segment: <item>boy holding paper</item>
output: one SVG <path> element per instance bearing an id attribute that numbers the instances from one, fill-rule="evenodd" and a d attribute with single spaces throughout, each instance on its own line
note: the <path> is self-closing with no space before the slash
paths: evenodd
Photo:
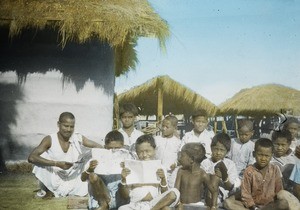
<path id="1" fill-rule="evenodd" d="M 130 176 L 135 172 L 128 169 L 125 160 L 125 166 L 122 171 L 122 179 L 120 189 L 121 196 L 126 199 L 126 198 L 130 198 L 130 203 L 126 205 L 120 207 L 119 210 L 149 210 L 168 209 L 171 207 L 175 207 L 179 200 L 179 191 L 176 189 L 168 189 L 168 184 L 166 178 L 166 174 L 162 166 L 154 172 L 153 176 L 157 178 L 157 183 L 153 183 L 152 179 L 148 184 L 146 179 L 144 183 L 134 183 L 133 181 L 127 182 L 130 180 Z M 140 161 L 153 161 L 155 157 L 155 150 L 156 146 L 154 138 L 150 135 L 142 135 L 137 139 L 136 144 L 136 152 L 138 157 Z M 153 169 L 154 168 L 148 167 L 147 170 L 148 170 L 146 174 L 151 174 Z"/>
<path id="2" fill-rule="evenodd" d="M 89 201 L 89 209 L 97 209 L 102 210 L 115 209 L 119 206 L 117 193 L 121 180 L 121 176 L 120 174 L 122 170 L 120 163 L 127 159 L 131 159 L 132 157 L 128 150 L 123 149 L 124 145 L 124 138 L 122 134 L 118 131 L 111 131 L 106 135 L 105 140 L 105 144 L 104 149 L 98 149 L 92 150 L 92 160 L 90 161 L 88 169 L 84 171 L 81 175 L 81 181 L 88 181 Z"/>

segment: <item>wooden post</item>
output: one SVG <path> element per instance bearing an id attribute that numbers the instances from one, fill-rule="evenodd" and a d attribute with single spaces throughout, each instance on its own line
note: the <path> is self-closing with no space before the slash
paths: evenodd
<path id="1" fill-rule="evenodd" d="M 236 138 L 239 138 L 238 129 L 237 116 L 236 115 L 234 116 L 235 120 L 235 126 Z"/>
<path id="2" fill-rule="evenodd" d="M 161 80 L 159 77 L 157 80 L 157 87 L 156 85 L 157 91 L 157 122 L 161 122 L 163 114 L 163 92 L 162 85 L 163 85 Z"/>
<path id="3" fill-rule="evenodd" d="M 222 131 L 226 133 L 227 133 L 227 128 L 225 120 L 225 117 L 223 117 L 222 124 Z"/>
<path id="4" fill-rule="evenodd" d="M 214 117 L 214 132 L 216 135 L 217 131 L 217 117 Z"/>

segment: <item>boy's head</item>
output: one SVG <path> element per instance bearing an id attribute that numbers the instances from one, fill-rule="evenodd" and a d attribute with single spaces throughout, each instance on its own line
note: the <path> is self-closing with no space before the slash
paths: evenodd
<path id="1" fill-rule="evenodd" d="M 215 162 L 216 162 L 223 159 L 230 150 L 231 144 L 231 140 L 228 134 L 224 133 L 217 133 L 213 138 L 211 143 L 212 157 L 212 161 Z"/>
<path id="2" fill-rule="evenodd" d="M 289 117 L 291 118 L 288 118 L 286 122 L 285 122 L 283 126 L 283 130 L 287 130 L 290 131 L 291 135 L 292 135 L 292 139 L 298 138 L 297 137 L 299 131 L 300 125 L 300 123 L 298 119 L 294 117 Z"/>
<path id="3" fill-rule="evenodd" d="M 202 161 L 202 160 L 206 158 L 205 156 L 206 152 L 204 147 L 202 144 L 198 143 L 188 143 L 183 146 L 183 147 L 180 154 L 179 161 L 184 168 L 186 167 L 190 167 L 193 163 L 196 163 L 198 166 Z"/>
<path id="4" fill-rule="evenodd" d="M 239 138 L 242 144 L 246 143 L 250 140 L 253 135 L 254 131 L 253 130 L 253 122 L 251 120 L 243 119 L 239 121 L 238 126 L 238 130 Z"/>
<path id="5" fill-rule="evenodd" d="M 274 148 L 273 144 L 271 140 L 266 138 L 260 138 L 255 142 L 255 146 L 253 154 L 256 160 L 256 167 L 259 169 L 265 168 L 269 163 L 271 161 L 274 149 Z"/>
<path id="6" fill-rule="evenodd" d="M 174 134 L 177 129 L 178 118 L 177 120 L 176 116 L 172 115 L 167 115 L 169 116 L 166 116 L 162 122 L 162 136 L 166 138 L 170 138 L 173 137 Z"/>
<path id="7" fill-rule="evenodd" d="M 124 138 L 123 136 L 119 131 L 115 130 L 110 132 L 105 136 L 105 149 L 118 149 L 123 148 L 124 144 Z"/>
<path id="8" fill-rule="evenodd" d="M 155 155 L 155 150 L 156 146 L 155 141 L 152 135 L 141 135 L 137 140 L 135 144 L 136 152 L 140 160 L 150 160 L 154 159 Z"/>
<path id="9" fill-rule="evenodd" d="M 292 137 L 291 133 L 287 130 L 284 130 L 280 131 L 274 131 L 272 134 L 272 140 L 274 147 L 274 155 L 277 157 L 285 156 L 288 152 L 289 151 L 292 139 Z"/>
<path id="10" fill-rule="evenodd" d="M 129 128 L 134 126 L 134 122 L 138 114 L 138 110 L 136 106 L 135 105 L 130 103 L 126 103 L 121 105 L 119 110 L 120 118 L 120 119 L 122 123 L 123 128 Z"/>
<path id="11" fill-rule="evenodd" d="M 201 109 L 199 110 L 198 110 L 192 114 L 192 122 L 194 126 L 194 130 L 196 133 L 200 133 L 204 131 L 207 127 L 208 123 L 208 115 L 206 111 L 207 110 Z"/>
<path id="12" fill-rule="evenodd" d="M 65 139 L 69 139 L 72 135 L 74 131 L 75 125 L 75 117 L 72 113 L 68 112 L 64 112 L 60 114 L 59 119 L 57 123 L 57 125 L 59 129 L 59 134 Z"/>

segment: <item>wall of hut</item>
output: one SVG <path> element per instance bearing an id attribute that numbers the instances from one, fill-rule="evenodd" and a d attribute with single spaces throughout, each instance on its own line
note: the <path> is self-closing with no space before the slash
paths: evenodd
<path id="1" fill-rule="evenodd" d="M 108 45 L 95 40 L 90 41 L 84 44 L 79 44 L 75 42 L 68 42 L 64 49 L 58 42 L 58 32 L 50 30 L 44 30 L 39 32 L 32 30 L 23 31 L 20 36 L 9 39 L 8 29 L 0 29 L 0 124 L 0 155 L 1 161 L 5 160 L 26 159 L 33 147 L 38 145 L 44 136 L 51 133 L 57 132 L 57 121 L 60 113 L 66 111 L 74 113 L 76 120 L 76 131 L 95 141 L 100 142 L 108 131 L 112 130 L 114 79 L 115 81 L 113 51 Z"/>

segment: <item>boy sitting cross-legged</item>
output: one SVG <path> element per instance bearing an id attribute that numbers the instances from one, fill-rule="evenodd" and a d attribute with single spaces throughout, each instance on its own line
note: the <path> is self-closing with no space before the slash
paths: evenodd
<path id="1" fill-rule="evenodd" d="M 211 179 L 212 175 L 207 174 L 204 170 L 200 168 L 200 163 L 205 157 L 205 149 L 203 145 L 199 143 L 188 143 L 183 146 L 179 156 L 179 161 L 181 165 L 178 171 L 175 186 L 180 192 L 181 195 L 180 200 L 179 210 L 183 209 L 183 204 L 193 204 L 204 205 L 201 201 L 202 196 L 204 187 L 208 187 L 212 195 L 212 199 L 211 206 L 209 206 L 212 210 L 217 208 L 218 184 L 218 179 Z"/>

